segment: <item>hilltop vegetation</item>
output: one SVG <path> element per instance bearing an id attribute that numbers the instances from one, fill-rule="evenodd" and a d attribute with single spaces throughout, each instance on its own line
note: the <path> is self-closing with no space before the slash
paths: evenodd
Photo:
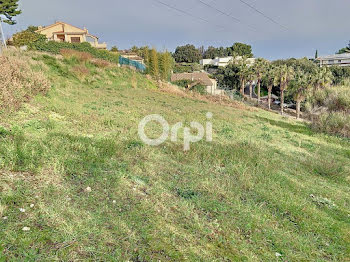
<path id="1" fill-rule="evenodd" d="M 35 92 L 35 98 L 11 113 L 3 112 L 0 119 L 0 260 L 19 261 L 87 260 L 122 261 L 350 261 L 350 196 L 349 192 L 350 154 L 350 142 L 346 139 L 315 133 L 307 125 L 258 109 L 250 108 L 240 104 L 228 106 L 189 96 L 182 96 L 159 89 L 154 81 L 137 72 L 85 57 L 65 53 L 64 57 L 47 55 L 35 52 L 21 53 L 8 54 L 14 59 L 33 62 L 27 64 L 33 72 L 43 72 L 51 87 L 45 92 Z M 191 145 L 191 151 L 183 153 L 183 142 L 168 142 L 155 148 L 145 145 L 137 136 L 137 127 L 140 120 L 148 114 L 161 114 L 171 125 L 181 121 L 187 127 L 191 121 L 207 122 L 206 112 L 213 112 L 214 141 L 210 143 L 204 141 Z M 158 125 L 150 125 L 146 131 L 151 135 L 160 135 Z"/>

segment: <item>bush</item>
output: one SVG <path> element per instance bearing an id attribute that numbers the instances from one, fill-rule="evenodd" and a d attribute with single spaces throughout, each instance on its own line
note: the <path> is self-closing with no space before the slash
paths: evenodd
<path id="1" fill-rule="evenodd" d="M 314 120 L 312 124 L 314 128 L 318 131 L 326 132 L 327 133 L 332 134 L 339 135 L 350 138 L 350 115 L 345 113 L 346 112 L 328 112 L 322 114 Z"/>
<path id="2" fill-rule="evenodd" d="M 205 95 L 203 94 L 207 94 L 206 87 L 202 85 L 198 84 L 194 86 L 189 90 Z M 194 82 L 190 80 L 179 80 L 174 82 L 173 83 L 173 84 L 187 89 L 189 85 L 190 85 Z"/>
<path id="3" fill-rule="evenodd" d="M 334 87 L 330 88 L 318 90 L 313 96 L 314 102 L 314 106 L 326 109 L 323 113 L 313 118 L 313 126 L 316 130 L 326 132 L 332 134 L 336 134 L 347 137 L 350 137 L 350 87 Z"/>
<path id="4" fill-rule="evenodd" d="M 180 80 L 172 82 L 173 84 L 184 88 L 186 88 L 193 82 L 190 80 Z"/>
<path id="5" fill-rule="evenodd" d="M 350 78 L 350 68 L 346 67 L 335 66 L 331 66 L 330 69 L 334 77 L 334 84 L 338 85 L 343 84 L 344 84 L 345 81 Z"/>
<path id="6" fill-rule="evenodd" d="M 47 41 L 43 42 L 43 41 L 33 43 L 30 47 L 30 48 L 38 51 L 48 52 L 54 54 L 60 54 L 62 49 L 69 49 L 81 52 L 90 53 L 93 57 L 105 60 L 113 63 L 118 64 L 119 60 L 119 58 L 118 54 L 110 52 L 111 51 L 105 50 L 100 50 L 93 47 L 88 43 L 87 42 L 83 43 L 71 43 L 63 42 Z"/>
<path id="7" fill-rule="evenodd" d="M 36 43 L 43 42 L 47 39 L 46 38 L 44 35 L 40 34 L 27 30 L 14 34 L 13 39 L 13 45 L 18 47 L 23 46 L 29 46 Z"/>
<path id="8" fill-rule="evenodd" d="M 207 94 L 206 87 L 202 85 L 197 85 L 193 87 L 192 88 L 191 90 L 203 95 L 206 94 Z"/>

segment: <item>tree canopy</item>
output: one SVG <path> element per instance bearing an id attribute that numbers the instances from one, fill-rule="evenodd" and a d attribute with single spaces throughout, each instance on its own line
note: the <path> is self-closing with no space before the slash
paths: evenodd
<path id="1" fill-rule="evenodd" d="M 253 56 L 252 49 L 251 45 L 249 45 L 242 43 L 235 43 L 231 48 L 233 54 L 240 56 L 244 56 L 248 58 L 252 58 Z"/>
<path id="2" fill-rule="evenodd" d="M 347 46 L 344 48 L 340 49 L 337 53 L 337 54 L 350 53 L 350 42 L 349 40 L 348 46 Z"/>
<path id="3" fill-rule="evenodd" d="M 174 56 L 175 61 L 178 63 L 186 62 L 187 63 L 198 63 L 201 58 L 201 55 L 198 49 L 193 45 L 187 44 L 189 45 L 181 46 L 177 47 L 173 56 Z"/>
<path id="4" fill-rule="evenodd" d="M 13 20 L 13 16 L 14 17 L 20 14 L 21 12 L 22 11 L 18 10 L 18 1 L 20 0 L 0 0 L 0 19 L 3 15 L 5 18 L 4 22 L 12 25 L 16 23 L 17 22 Z"/>

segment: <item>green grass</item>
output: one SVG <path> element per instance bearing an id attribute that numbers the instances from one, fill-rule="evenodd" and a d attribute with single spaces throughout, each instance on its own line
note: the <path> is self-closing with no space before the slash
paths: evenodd
<path id="1" fill-rule="evenodd" d="M 71 261 L 75 260 L 108 261 L 350 261 L 350 176 L 350 144 L 348 140 L 313 132 L 304 124 L 261 110 L 244 110 L 196 100 L 158 91 L 153 83 L 140 74 L 121 68 L 100 69 L 88 64 L 89 76 L 76 76 L 73 71 L 74 61 L 57 61 L 47 56 L 33 55 L 45 64 L 41 69 L 45 70 L 54 86 L 46 96 L 39 96 L 15 113 L 1 116 L 0 126 L 0 217 L 8 217 L 0 220 L 0 260 L 21 261 Z M 205 124 L 207 111 L 213 113 L 214 141 L 210 143 L 204 141 L 191 145 L 191 151 L 184 153 L 182 142 L 173 143 L 169 141 L 159 147 L 151 147 L 141 142 L 137 134 L 137 127 L 140 120 L 148 114 L 162 114 L 170 123 L 198 121 Z M 156 125 L 147 130 L 153 134 L 160 134 Z M 23 232 L 22 227 L 30 227 L 31 231 Z M 18 208 L 26 208 L 25 214 Z M 85 191 L 91 186 L 92 192 Z"/>

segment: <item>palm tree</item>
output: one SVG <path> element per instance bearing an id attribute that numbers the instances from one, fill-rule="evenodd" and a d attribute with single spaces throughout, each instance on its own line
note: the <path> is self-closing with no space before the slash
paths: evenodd
<path id="1" fill-rule="evenodd" d="M 249 69 L 247 65 L 246 59 L 244 56 L 243 58 L 237 61 L 238 65 L 239 71 L 237 74 L 239 78 L 241 86 L 240 87 L 240 92 L 244 100 L 244 92 L 247 79 L 249 76 Z"/>
<path id="2" fill-rule="evenodd" d="M 275 77 L 275 73 L 276 67 L 271 64 L 269 64 L 266 68 L 263 75 L 262 80 L 267 87 L 268 91 L 268 106 L 269 110 L 271 109 L 271 105 L 272 89 L 274 85 Z"/>
<path id="3" fill-rule="evenodd" d="M 258 88 L 257 92 L 258 98 L 258 104 L 260 103 L 261 99 L 261 84 L 264 73 L 265 73 L 268 66 L 268 61 L 262 58 L 258 58 L 255 62 L 253 66 L 253 69 L 256 75 L 257 79 L 257 88 Z"/>
<path id="4" fill-rule="evenodd" d="M 251 68 L 249 68 L 247 73 L 247 77 L 249 84 L 249 96 L 251 100 L 253 97 L 253 85 L 255 78 L 255 73 L 253 69 Z"/>
<path id="5" fill-rule="evenodd" d="M 291 91 L 293 95 L 296 102 L 296 118 L 299 119 L 300 117 L 300 110 L 301 102 L 305 100 L 314 83 L 314 79 L 313 75 L 304 72 L 300 70 L 299 70 L 295 73 L 295 77 L 294 80 L 291 84 Z"/>
<path id="6" fill-rule="evenodd" d="M 314 73 L 316 81 L 315 80 L 314 85 L 315 91 L 316 91 L 321 88 L 324 88 L 332 83 L 334 78 L 332 72 L 327 67 L 323 67 L 321 68 L 317 68 Z"/>
<path id="7" fill-rule="evenodd" d="M 275 79 L 274 83 L 277 87 L 278 83 L 280 86 L 280 93 L 281 111 L 281 115 L 283 115 L 284 111 L 284 92 L 287 88 L 290 81 L 293 79 L 294 75 L 294 70 L 292 67 L 285 65 L 278 67 L 275 71 Z"/>

